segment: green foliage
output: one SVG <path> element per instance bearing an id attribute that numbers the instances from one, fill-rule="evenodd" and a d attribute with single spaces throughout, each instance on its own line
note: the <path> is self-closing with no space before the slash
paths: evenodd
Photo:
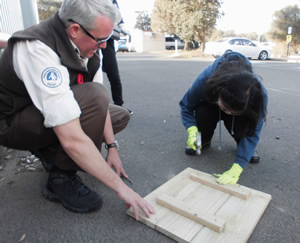
<path id="1" fill-rule="evenodd" d="M 137 16 L 135 28 L 145 31 L 149 31 L 153 30 L 151 28 L 151 19 L 147 11 L 143 11 L 141 12 L 140 12 L 138 16 Z"/>
<path id="2" fill-rule="evenodd" d="M 152 17 L 152 27 L 154 31 L 161 32 L 165 32 L 169 34 L 174 34 L 178 36 L 182 39 L 187 43 L 190 41 L 196 41 L 202 43 L 201 47 L 202 51 L 204 50 L 206 38 L 213 31 L 217 18 L 223 15 L 219 11 L 221 4 L 219 0 L 156 0 L 154 6 Z"/>
<path id="3" fill-rule="evenodd" d="M 173 4 L 174 0 L 155 0 L 154 7 L 152 12 L 151 25 L 152 29 L 154 32 L 163 33 L 167 33 L 171 34 L 175 33 L 175 27 L 172 22 L 173 16 Z"/>
<path id="4" fill-rule="evenodd" d="M 52 16 L 53 16 L 56 11 L 58 11 L 61 5 L 61 0 L 37 0 L 39 16 L 40 21 L 47 19 Z"/>
<path id="5" fill-rule="evenodd" d="M 288 33 L 288 27 L 292 26 L 293 30 L 292 35 L 292 40 L 290 43 L 292 53 L 293 52 L 295 52 L 300 45 L 300 10 L 298 6 L 296 5 L 292 5 L 294 6 L 288 6 L 281 10 L 277 11 L 273 14 L 274 19 L 272 23 L 271 31 L 268 32 L 268 36 L 274 41 L 280 43 L 280 42 L 284 43 L 285 42 L 286 44 L 286 37 Z"/>

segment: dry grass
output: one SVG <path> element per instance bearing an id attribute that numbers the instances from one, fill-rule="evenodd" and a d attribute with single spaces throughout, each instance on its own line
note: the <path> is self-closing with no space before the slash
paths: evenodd
<path id="1" fill-rule="evenodd" d="M 288 45 L 286 42 L 282 42 L 280 43 L 276 43 L 276 44 L 272 50 L 273 55 L 276 57 L 283 57 L 287 55 Z M 293 45 L 290 45 L 289 48 L 289 54 L 291 54 L 292 55 L 296 53 L 296 51 L 297 47 L 296 49 Z"/>
<path id="2" fill-rule="evenodd" d="M 197 50 L 178 50 L 176 54 L 176 51 L 168 51 L 169 54 L 173 53 L 174 58 L 175 57 L 184 58 L 194 58 L 209 59 L 213 59 L 215 58 L 210 55 L 207 55 L 203 53 L 200 49 L 195 49 Z"/>

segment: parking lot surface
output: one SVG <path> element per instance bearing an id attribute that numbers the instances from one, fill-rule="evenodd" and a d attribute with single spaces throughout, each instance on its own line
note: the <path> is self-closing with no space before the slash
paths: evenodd
<path id="1" fill-rule="evenodd" d="M 180 118 L 179 101 L 197 76 L 214 59 L 180 58 L 170 51 L 163 55 L 157 54 L 117 53 L 123 87 L 125 106 L 134 112 L 127 128 L 115 137 L 120 143 L 120 155 L 126 171 L 133 183 L 132 188 L 144 197 L 155 189 L 186 168 L 190 167 L 210 174 L 223 172 L 229 168 L 234 160 L 236 148 L 235 142 L 223 128 L 222 135 L 222 151 L 218 150 L 218 135 L 213 136 L 212 147 L 199 156 L 189 157 L 184 152 L 187 135 Z M 34 170 L 26 170 L 21 163 L 26 158 L 30 158 L 30 153 L 26 151 L 7 150 L 5 154 L 5 166 L 0 172 L 0 242 L 161 242 L 173 242 L 173 240 L 128 216 L 124 205 L 112 191 L 87 174 L 80 173 L 83 182 L 92 189 L 102 194 L 104 201 L 103 208 L 99 211 L 87 214 L 78 214 L 67 211 L 59 204 L 44 199 L 41 192 L 47 180 L 47 173 L 38 167 Z M 257 150 L 261 157 L 261 163 L 254 165 L 249 164 L 242 174 L 239 183 L 246 186 L 272 195 L 272 200 L 257 225 L 248 242 L 300 243 L 300 212 L 299 208 L 300 196 L 300 138 L 300 111 L 299 107 L 300 93 L 299 77 L 300 73 L 300 64 L 277 61 L 253 61 L 254 70 L 261 76 L 269 94 L 269 102 L 267 122 L 263 129 L 260 143 Z M 109 83 L 105 77 L 105 86 L 109 89 Z"/>

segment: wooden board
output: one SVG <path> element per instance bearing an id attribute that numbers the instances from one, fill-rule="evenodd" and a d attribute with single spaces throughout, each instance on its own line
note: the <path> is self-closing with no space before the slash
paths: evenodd
<path id="1" fill-rule="evenodd" d="M 249 188 L 239 185 L 219 185 L 216 180 L 212 175 L 191 168 L 187 168 L 145 197 L 145 200 L 155 207 L 156 214 L 148 218 L 140 211 L 140 221 L 179 242 L 220 242 L 225 243 L 242 242 L 246 242 L 250 236 L 269 203 L 271 199 L 271 195 Z M 128 215 L 134 217 L 132 209 L 127 210 Z"/>

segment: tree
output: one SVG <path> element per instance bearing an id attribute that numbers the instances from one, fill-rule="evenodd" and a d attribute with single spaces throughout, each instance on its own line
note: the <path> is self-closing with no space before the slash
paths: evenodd
<path id="1" fill-rule="evenodd" d="M 203 51 L 205 47 L 205 42 L 208 35 L 210 35 L 213 30 L 216 23 L 217 18 L 222 15 L 219 11 L 221 4 L 218 0 L 156 0 L 154 6 L 154 10 L 152 18 L 153 24 L 153 30 L 161 32 L 167 32 L 170 34 L 175 34 L 186 42 L 186 48 L 189 41 L 194 41 L 201 42 L 201 50 Z"/>
<path id="2" fill-rule="evenodd" d="M 237 36 L 234 31 L 235 30 L 228 30 L 224 31 L 219 29 L 214 29 L 210 35 L 209 37 L 209 41 L 215 41 L 219 40 L 223 38 L 229 37 L 233 37 Z"/>
<path id="3" fill-rule="evenodd" d="M 136 19 L 136 23 L 135 28 L 145 31 L 152 31 L 151 26 L 151 18 L 148 13 L 147 11 L 143 11 L 141 12 L 140 12 Z"/>
<path id="4" fill-rule="evenodd" d="M 258 37 L 259 37 L 257 33 L 255 32 L 252 32 L 248 33 L 241 33 L 237 35 L 240 37 L 241 37 L 251 40 L 257 40 L 258 42 Z"/>
<path id="5" fill-rule="evenodd" d="M 176 27 L 176 33 L 180 33 L 180 35 L 186 42 L 192 40 L 201 42 L 201 50 L 204 51 L 205 47 L 206 38 L 213 30 L 217 19 L 220 15 L 219 13 L 219 9 L 221 5 L 218 0 L 177 0 L 177 3 L 174 7 L 175 13 L 176 13 L 173 19 L 173 22 Z"/>
<path id="6" fill-rule="evenodd" d="M 37 1 L 38 7 L 39 17 L 40 21 L 47 19 L 55 14 L 55 13 L 60 7 L 62 3 L 61 4 L 61 0 L 39 0 Z"/>
<path id="7" fill-rule="evenodd" d="M 294 51 L 299 47 L 300 43 L 300 11 L 299 6 L 295 5 L 293 6 L 288 6 L 281 10 L 277 11 L 273 14 L 274 19 L 271 26 L 271 31 L 268 32 L 268 37 L 269 35 L 272 40 L 279 42 L 286 42 L 286 37 L 288 33 L 288 27 L 292 27 L 293 30 L 292 35 L 292 40 L 290 44 Z"/>
<path id="8" fill-rule="evenodd" d="M 152 18 L 151 25 L 153 32 L 174 34 L 175 32 L 175 27 L 172 20 L 173 18 L 173 4 L 174 0 L 155 0 L 154 5 L 154 7 L 152 13 Z"/>

